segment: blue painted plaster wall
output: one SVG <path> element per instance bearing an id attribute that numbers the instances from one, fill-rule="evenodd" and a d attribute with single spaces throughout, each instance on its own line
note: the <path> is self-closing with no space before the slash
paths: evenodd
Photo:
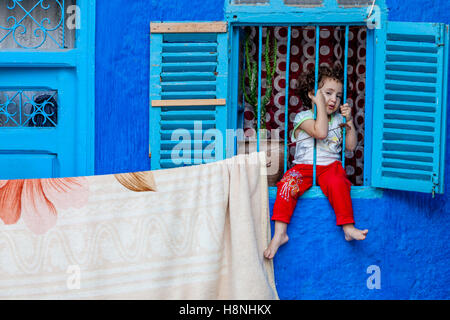
<path id="1" fill-rule="evenodd" d="M 120 0 L 97 0 L 96 23 L 96 157 L 95 169 L 96 174 L 103 174 L 140 171 L 150 169 L 150 160 L 148 155 L 149 145 L 149 37 L 150 21 L 207 20 L 223 20 L 223 0 L 134 0 L 130 1 Z"/>
<path id="2" fill-rule="evenodd" d="M 309 199 L 300 201 L 289 229 L 290 242 L 281 248 L 275 260 L 276 281 L 280 298 L 285 299 L 450 299 L 450 254 L 448 247 L 450 240 L 450 191 L 448 187 L 445 195 L 431 199 L 430 195 L 386 190 L 382 198 L 374 200 L 355 199 L 353 203 L 358 226 L 370 228 L 368 240 L 358 243 L 348 243 L 344 241 L 342 231 L 334 225 L 335 221 L 334 215 L 326 199 Z M 127 1 L 97 0 L 96 89 L 96 174 L 144 170 L 149 170 L 148 147 L 148 133 L 149 21 L 223 20 L 223 0 L 139 0 Z M 439 22 L 450 23 L 450 3 L 446 0 L 387 0 L 390 20 Z M 381 290 L 369 290 L 365 284 L 369 275 L 365 272 L 370 265 L 378 265 L 381 270 Z M 450 147 L 447 147 L 447 156 L 446 181 L 449 181 Z M 271 208 L 275 199 L 270 199 Z M 447 146 L 450 140 L 448 132 Z"/>

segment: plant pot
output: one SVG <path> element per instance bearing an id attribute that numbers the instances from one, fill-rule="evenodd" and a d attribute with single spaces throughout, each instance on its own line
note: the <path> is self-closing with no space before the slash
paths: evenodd
<path id="1" fill-rule="evenodd" d="M 275 186 L 281 179 L 283 175 L 284 171 L 284 141 L 276 140 L 273 141 L 269 139 L 260 139 L 260 152 L 266 151 L 267 161 L 267 177 L 269 186 Z M 257 139 L 252 139 L 250 140 L 238 141 L 238 154 L 247 154 L 257 152 Z"/>

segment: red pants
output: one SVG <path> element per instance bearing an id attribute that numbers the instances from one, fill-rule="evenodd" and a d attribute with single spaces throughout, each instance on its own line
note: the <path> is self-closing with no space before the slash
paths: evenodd
<path id="1" fill-rule="evenodd" d="M 334 209 L 338 226 L 349 224 L 354 224 L 352 203 L 350 194 L 351 188 L 351 184 L 340 162 L 337 161 L 327 166 L 316 166 L 316 172 L 317 182 L 323 192 L 329 200 L 331 205 Z M 290 223 L 291 218 L 299 197 L 311 187 L 313 183 L 313 165 L 300 164 L 295 166 L 285 173 L 281 181 L 277 183 L 278 190 L 273 212 L 272 220 Z"/>

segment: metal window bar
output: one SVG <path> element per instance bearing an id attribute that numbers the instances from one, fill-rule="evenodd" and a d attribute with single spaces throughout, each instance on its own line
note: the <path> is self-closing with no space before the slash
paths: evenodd
<path id="1" fill-rule="evenodd" d="M 242 53 L 244 57 L 242 58 L 243 64 L 242 71 L 244 75 L 244 76 L 242 79 L 243 83 L 242 84 L 242 113 L 245 113 L 245 106 L 246 102 L 245 97 L 245 91 L 244 93 L 245 87 L 245 77 L 247 66 L 247 62 L 245 58 L 245 52 Z M 241 122 L 242 127 L 244 127 L 244 120 L 242 120 L 242 124 Z M 238 82 L 240 80 L 239 78 Z M 243 118 L 245 117 L 244 115 Z"/>
<path id="2" fill-rule="evenodd" d="M 288 136 L 289 127 L 288 123 L 289 115 L 289 87 L 290 87 L 289 83 L 290 79 L 289 80 L 290 65 L 291 43 L 291 26 L 288 26 L 287 43 L 286 63 L 285 90 L 286 88 L 285 95 L 285 132 L 284 139 L 285 137 L 284 146 L 284 173 L 286 173 L 288 164 L 287 165 L 288 153 L 288 147 L 289 143 Z"/>
<path id="3" fill-rule="evenodd" d="M 345 104 L 347 100 L 347 96 L 348 74 L 348 60 L 349 38 L 349 28 L 348 24 L 345 28 L 345 49 L 344 72 L 343 97 L 341 103 L 341 104 Z M 343 131 L 342 158 L 342 163 L 344 170 L 345 168 L 345 162 L 346 140 L 346 126 L 343 127 Z M 346 124 L 346 118 L 344 117 L 343 123 Z"/>
<path id="4" fill-rule="evenodd" d="M 287 45 L 286 68 L 285 107 L 285 132 L 284 136 L 285 140 L 284 145 L 284 172 L 288 171 L 289 139 L 289 129 L 288 125 L 289 117 L 289 80 L 291 45 L 291 41 L 292 25 L 288 25 Z M 262 83 L 261 79 L 262 75 L 262 53 L 263 31 L 263 26 L 261 25 L 257 27 L 259 32 L 258 39 L 258 88 L 257 141 L 257 151 L 260 151 L 261 110 L 261 103 Z M 348 24 L 345 28 L 345 44 L 343 97 L 341 103 L 344 104 L 347 100 L 347 96 L 348 76 L 347 72 L 348 68 L 349 32 L 349 28 Z M 315 32 L 316 36 L 315 41 L 315 86 L 314 90 L 316 95 L 318 90 L 320 47 L 320 25 L 315 25 Z M 313 177 L 313 186 L 317 186 L 317 180 L 316 176 L 317 168 L 317 139 L 314 139 Z M 346 127 L 343 127 L 343 134 L 342 157 L 342 164 L 345 170 L 345 147 L 346 141 L 345 137 L 346 133 Z M 317 110 L 314 106 L 314 118 L 317 119 Z M 346 119 L 344 117 L 344 124 L 346 123 Z M 243 96 L 243 100 L 245 104 L 245 99 Z M 243 68 L 246 68 L 245 63 Z"/>
<path id="5" fill-rule="evenodd" d="M 315 50 L 315 89 L 314 91 L 316 96 L 318 89 L 319 65 L 320 49 L 320 26 L 316 25 L 318 26 L 315 26 L 315 35 L 316 39 Z M 317 139 L 314 139 L 313 165 L 313 186 L 317 186 L 316 175 L 317 167 L 316 169 L 317 163 Z M 313 104 L 314 112 L 314 118 L 316 121 L 317 117 L 317 109 Z"/>
<path id="6" fill-rule="evenodd" d="M 262 45 L 263 27 L 259 25 L 259 41 L 258 62 L 258 105 L 257 126 L 257 152 L 261 151 L 260 150 L 260 137 L 261 131 L 260 133 L 261 125 L 261 101 L 262 83 L 261 79 L 262 69 Z"/>

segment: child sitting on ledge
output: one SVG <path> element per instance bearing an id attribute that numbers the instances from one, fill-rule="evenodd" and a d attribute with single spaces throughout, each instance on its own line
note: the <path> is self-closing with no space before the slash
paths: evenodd
<path id="1" fill-rule="evenodd" d="M 319 67 L 318 91 L 314 97 L 315 77 L 314 70 L 301 75 L 299 80 L 300 86 L 300 95 L 304 105 L 317 108 L 317 117 L 314 121 L 314 109 L 298 113 L 295 118 L 292 139 L 296 144 L 295 160 L 292 162 L 296 165 L 284 174 L 282 179 L 277 185 L 277 195 L 273 211 L 272 220 L 276 222 L 274 236 L 264 254 L 267 259 L 273 259 L 279 247 L 288 241 L 287 228 L 299 197 L 313 185 L 314 139 L 317 139 L 316 166 L 316 176 L 318 185 L 329 200 L 335 212 L 337 225 L 342 227 L 346 241 L 359 240 L 365 240 L 368 231 L 355 228 L 353 214 L 352 203 L 350 195 L 351 185 L 340 161 L 342 146 L 342 124 L 345 116 L 347 121 L 346 140 L 346 151 L 354 151 L 357 144 L 357 138 L 351 110 L 348 104 L 341 105 L 343 93 L 343 71 L 339 68 Z M 339 108 L 341 113 L 336 112 Z"/>

